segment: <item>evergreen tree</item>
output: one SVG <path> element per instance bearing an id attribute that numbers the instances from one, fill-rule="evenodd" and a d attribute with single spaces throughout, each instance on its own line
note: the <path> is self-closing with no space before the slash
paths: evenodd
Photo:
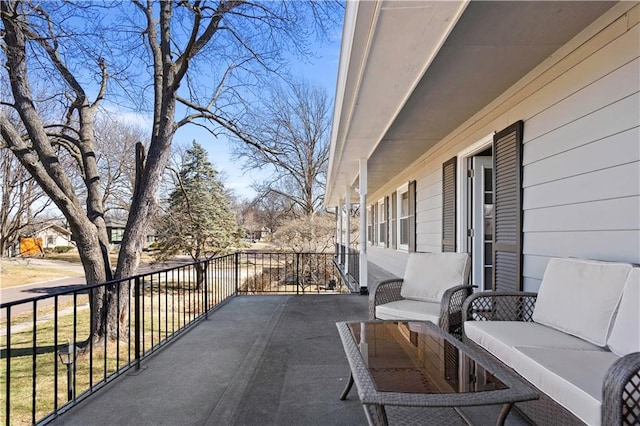
<path id="1" fill-rule="evenodd" d="M 180 253 L 189 254 L 194 261 L 220 254 L 239 245 L 243 232 L 238 225 L 223 184 L 217 171 L 208 159 L 206 150 L 194 140 L 191 147 L 185 152 L 180 168 L 177 172 L 175 187 L 169 195 L 167 212 L 160 218 L 157 231 L 161 248 L 157 256 L 161 260 Z"/>

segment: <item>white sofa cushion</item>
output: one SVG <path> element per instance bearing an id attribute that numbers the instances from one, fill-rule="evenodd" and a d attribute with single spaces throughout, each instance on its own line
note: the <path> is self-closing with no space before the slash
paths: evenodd
<path id="1" fill-rule="evenodd" d="M 377 319 L 396 320 L 407 320 L 430 321 L 438 325 L 440 313 L 440 303 L 428 302 L 405 299 L 376 306 L 375 315 Z"/>
<path id="2" fill-rule="evenodd" d="M 640 352 L 640 268 L 634 268 L 630 274 L 625 285 L 620 303 L 607 344 L 610 350 L 620 356 L 635 352 Z"/>
<path id="3" fill-rule="evenodd" d="M 590 351 L 604 351 L 604 349 L 578 338 L 546 326 L 533 322 L 511 321 L 466 321 L 464 325 L 464 334 L 471 340 L 489 352 L 507 365 L 513 368 L 519 354 L 514 348 L 518 346 L 534 346 L 558 349 L 566 349 Z"/>
<path id="4" fill-rule="evenodd" d="M 605 346 L 617 305 L 620 299 L 625 282 L 632 268 L 630 264 L 600 262 L 576 259 L 566 259 L 552 258 L 548 264 L 539 291 L 532 319 L 537 322 L 584 339 L 599 346 Z"/>
<path id="5" fill-rule="evenodd" d="M 604 378 L 608 369 L 619 357 L 608 351 L 593 351 L 540 348 L 532 347 L 515 347 L 522 356 L 516 357 L 516 363 L 513 368 L 526 379 L 568 410 L 585 423 L 591 425 L 600 425 L 601 421 L 602 389 Z"/>
<path id="6" fill-rule="evenodd" d="M 401 289 L 401 296 L 406 299 L 420 300 L 440 303 L 443 295 L 446 290 L 452 287 L 465 284 L 465 271 L 469 255 L 465 253 L 410 253 L 406 266 Z"/>

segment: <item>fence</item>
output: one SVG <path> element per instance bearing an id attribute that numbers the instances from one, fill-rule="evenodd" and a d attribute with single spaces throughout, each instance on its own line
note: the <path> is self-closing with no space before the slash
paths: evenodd
<path id="1" fill-rule="evenodd" d="M 347 250 L 345 246 L 336 244 L 336 252 L 339 248 L 339 256 L 336 256 L 337 267 L 341 270 L 343 278 L 349 282 L 355 283 L 353 291 L 358 292 L 360 279 L 359 273 L 359 251 L 353 248 L 349 248 L 349 254 L 346 253 Z M 349 267 L 345 270 L 345 265 Z M 348 266 L 346 261 L 348 257 Z"/>
<path id="2" fill-rule="evenodd" d="M 208 316 L 210 312 L 237 294 L 279 294 L 344 293 L 349 291 L 333 267 L 333 254 L 317 253 L 237 253 L 200 262 L 147 273 L 121 280 L 87 286 L 83 285 L 69 289 L 0 305 L 3 320 L 0 338 L 1 357 L 0 368 L 0 402 L 5 418 L 0 420 L 7 425 L 46 423 L 128 370 L 140 368 L 142 360 Z M 120 308 L 113 317 L 119 325 L 113 328 L 110 338 L 100 337 L 112 322 L 107 321 L 108 314 L 98 315 L 99 308 L 108 300 Z"/>

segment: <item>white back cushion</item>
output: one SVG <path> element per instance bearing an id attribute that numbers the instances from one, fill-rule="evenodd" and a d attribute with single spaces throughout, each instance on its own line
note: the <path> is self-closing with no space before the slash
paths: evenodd
<path id="1" fill-rule="evenodd" d="M 452 287 L 465 284 L 466 278 L 465 272 L 468 260 L 468 254 L 464 253 L 410 253 L 405 270 L 404 279 L 401 290 L 401 296 L 406 299 L 440 302 L 445 291 Z"/>
<path id="2" fill-rule="evenodd" d="M 539 291 L 533 314 L 534 321 L 579 337 L 599 346 L 605 346 L 616 308 L 621 297 L 625 282 L 632 268 L 630 264 L 618 263 L 610 263 L 576 259 L 562 259 L 554 258 L 549 261 Z"/>
<path id="3" fill-rule="evenodd" d="M 622 297 L 607 344 L 610 350 L 619 356 L 623 356 L 633 352 L 640 352 L 640 268 L 634 268 L 628 278 L 624 288 Z"/>

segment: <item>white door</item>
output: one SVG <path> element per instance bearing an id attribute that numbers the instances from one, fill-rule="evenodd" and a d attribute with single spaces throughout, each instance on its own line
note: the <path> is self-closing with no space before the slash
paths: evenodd
<path id="1" fill-rule="evenodd" d="M 472 240 L 472 283 L 478 287 L 477 291 L 492 290 L 493 261 L 492 250 L 494 214 L 493 173 L 493 159 L 489 156 L 477 156 L 472 158 L 472 208 L 471 213 L 472 230 L 471 234 Z"/>

